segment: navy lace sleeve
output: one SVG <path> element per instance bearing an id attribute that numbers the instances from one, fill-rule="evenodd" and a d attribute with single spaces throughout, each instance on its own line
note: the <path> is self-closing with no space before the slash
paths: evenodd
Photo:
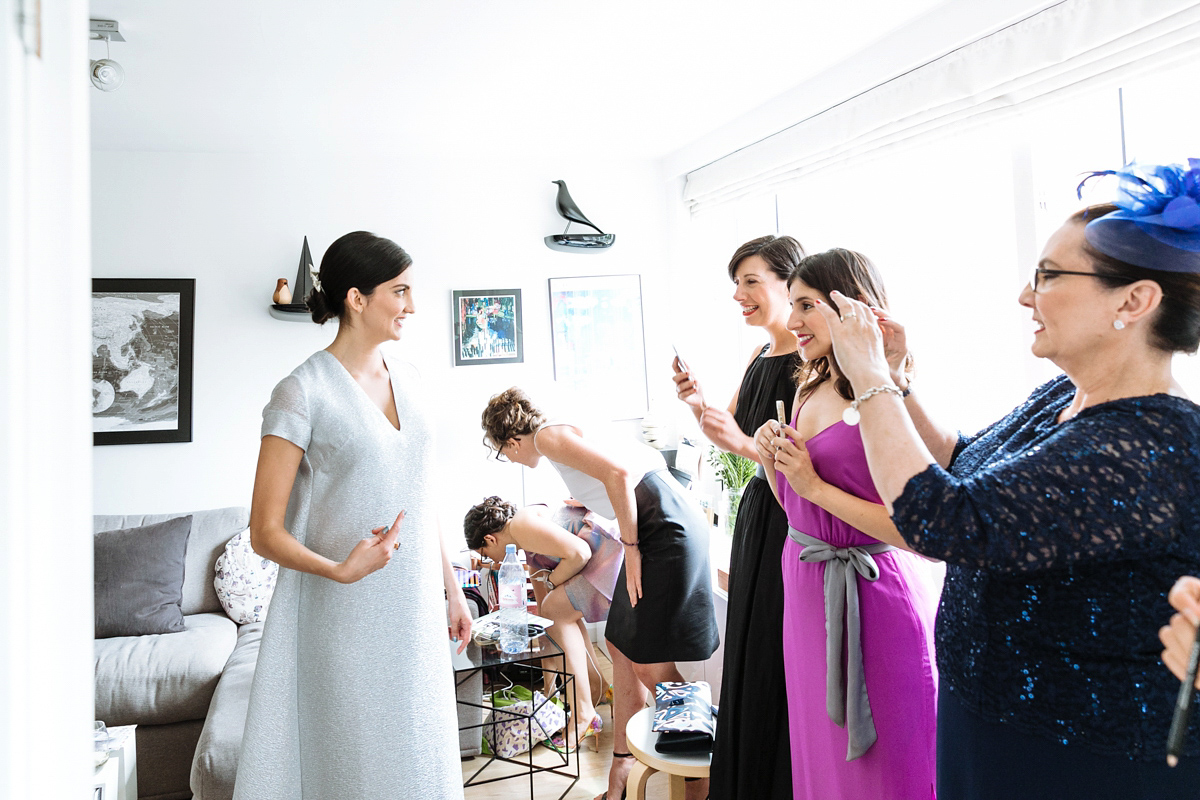
<path id="1" fill-rule="evenodd" d="M 1172 549 L 1183 532 L 1198 523 L 1196 433 L 1200 426 L 1200 410 L 1175 398 L 1161 396 L 1106 404 L 1086 410 L 1065 424 L 1054 421 L 1063 404 L 1055 403 L 1028 414 L 1022 425 L 1000 424 L 963 447 L 954 466 L 961 479 L 934 465 L 912 479 L 897 503 L 894 522 L 914 550 L 928 556 L 974 568 L 1007 571 L 1024 571 L 1063 567 L 1079 560 L 1144 558 Z"/>
<path id="2" fill-rule="evenodd" d="M 1124 399 L 1091 407 L 1063 424 L 1056 419 L 1073 397 L 1074 387 L 1063 376 L 1045 385 L 1005 418 L 964 443 L 948 471 L 933 465 L 911 479 L 893 505 L 893 522 L 917 552 L 947 561 L 947 577 L 937 621 L 937 654 L 943 686 L 984 719 L 1005 722 L 1032 734 L 1132 758 L 1161 758 L 1178 683 L 1160 662 L 1157 630 L 1172 614 L 1165 595 L 1179 574 L 1200 574 L 1200 407 L 1184 399 L 1162 395 Z M 1200 754 L 1199 725 L 1193 720 L 1188 755 Z"/>

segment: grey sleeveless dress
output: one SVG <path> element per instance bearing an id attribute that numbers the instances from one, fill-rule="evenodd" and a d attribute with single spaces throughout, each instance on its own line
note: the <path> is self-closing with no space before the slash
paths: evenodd
<path id="1" fill-rule="evenodd" d="M 281 568 L 262 638 L 236 782 L 235 800 L 322 800 L 339 797 L 373 800 L 463 798 L 452 673 L 449 656 L 439 544 L 429 477 L 432 472 L 430 427 L 419 403 L 412 369 L 390 369 L 400 429 L 396 430 L 332 354 L 319 350 L 277 385 L 263 414 L 262 434 L 282 437 L 305 449 L 286 513 L 286 528 L 308 548 L 339 562 L 372 528 L 391 523 L 401 508 L 407 511 L 396 554 L 388 566 L 351 585 Z"/>

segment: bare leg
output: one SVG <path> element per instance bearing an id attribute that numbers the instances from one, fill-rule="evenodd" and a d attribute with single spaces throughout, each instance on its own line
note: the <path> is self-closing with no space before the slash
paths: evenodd
<path id="1" fill-rule="evenodd" d="M 548 594 L 544 584 L 540 581 L 533 581 L 532 584 L 539 615 L 548 617 L 544 610 L 543 605 Z M 556 687 L 556 677 L 549 672 L 543 670 L 543 693 L 547 698 L 552 695 Z M 564 663 L 561 656 L 540 659 L 540 664 L 547 670 L 563 671 Z M 552 629 L 548 634 L 552 640 L 558 642 Z"/>
<path id="2" fill-rule="evenodd" d="M 589 679 L 586 638 L 586 632 L 579 624 L 583 615 L 573 608 L 563 591 L 556 589 L 548 594 L 540 606 L 544 615 L 555 621 L 550 631 L 563 651 L 566 664 L 566 671 L 575 678 L 575 697 L 571 699 L 573 721 L 577 736 L 566 741 L 574 747 L 579 734 L 592 722 L 595 712 Z"/>
<path id="3" fill-rule="evenodd" d="M 543 674 L 543 694 L 548 697 L 553 693 L 556 687 L 556 677 L 550 670 L 561 672 L 565 666 L 561 656 L 546 657 L 541 660 L 544 669 Z M 548 635 L 559 644 L 560 648 L 564 647 L 558 641 L 555 635 L 555 631 L 552 627 L 548 632 Z"/>
<path id="4" fill-rule="evenodd" d="M 597 705 L 603 697 L 607 683 L 598 667 L 598 659 L 596 651 L 590 638 L 586 623 L 581 617 L 578 622 L 588 658 L 588 678 L 591 689 L 593 706 Z"/>
<path id="5" fill-rule="evenodd" d="M 630 718 L 647 705 L 650 694 L 635 673 L 635 665 L 609 641 L 608 648 L 613 664 L 614 703 L 613 708 L 613 753 L 629 753 L 626 735 L 626 727 Z M 620 800 L 635 759 L 614 757 L 610 769 L 608 791 L 608 800 Z"/>

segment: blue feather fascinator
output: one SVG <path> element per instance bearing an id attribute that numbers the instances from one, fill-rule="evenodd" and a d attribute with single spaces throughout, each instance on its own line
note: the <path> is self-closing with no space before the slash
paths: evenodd
<path id="1" fill-rule="evenodd" d="M 1081 197 L 1084 184 L 1098 176 L 1115 175 L 1119 178 L 1118 194 L 1114 202 L 1119 209 L 1087 223 L 1085 236 L 1090 245 L 1101 253 L 1136 266 L 1163 271 L 1200 273 L 1200 159 L 1189 159 L 1187 165 L 1144 165 L 1132 163 L 1122 169 L 1092 172 L 1078 185 L 1077 194 Z"/>

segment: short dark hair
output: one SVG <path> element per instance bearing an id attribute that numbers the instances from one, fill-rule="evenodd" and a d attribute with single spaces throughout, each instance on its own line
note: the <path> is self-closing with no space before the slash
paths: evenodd
<path id="1" fill-rule="evenodd" d="M 491 397 L 483 413 L 481 422 L 485 435 L 484 442 L 497 452 L 511 439 L 517 436 L 535 433 L 545 421 L 544 415 L 533 403 L 526 393 L 518 387 L 512 387 Z"/>
<path id="2" fill-rule="evenodd" d="M 1133 265 L 1100 252 L 1085 239 L 1083 247 L 1102 283 L 1112 289 L 1142 280 L 1156 281 L 1162 291 L 1162 299 L 1158 310 L 1150 324 L 1150 344 L 1157 349 L 1169 353 L 1180 352 L 1195 353 L 1200 346 L 1200 274 L 1150 269 Z M 1072 214 L 1067 221 L 1083 224 L 1117 210 L 1117 205 L 1101 204 L 1088 207 Z"/>
<path id="3" fill-rule="evenodd" d="M 761 257 L 775 275 L 781 280 L 787 280 L 791 272 L 805 255 L 804 247 L 792 236 L 781 236 L 767 235 L 749 241 L 741 245 L 735 252 L 728 265 L 729 278 L 734 281 L 739 264 L 747 258 L 756 255 Z"/>
<path id="4" fill-rule="evenodd" d="M 464 519 L 464 532 L 467 545 L 471 550 L 480 550 L 485 544 L 484 538 L 490 534 L 494 535 L 500 532 L 517 512 L 516 506 L 497 496 L 489 496 L 469 510 Z"/>
<path id="5" fill-rule="evenodd" d="M 839 310 L 830 297 L 830 292 L 837 291 L 850 298 L 861 299 L 871 306 L 887 310 L 887 296 L 882 280 L 870 259 L 858 252 L 840 248 L 835 248 L 803 258 L 790 275 L 787 282 L 789 289 L 798 280 L 821 293 L 826 301 L 835 312 Z M 832 378 L 836 362 L 832 353 L 810 362 L 802 360 L 794 377 L 802 395 L 807 395 L 823 382 Z M 843 374 L 836 380 L 835 389 L 840 396 L 849 400 L 854 400 L 852 385 Z M 911 371 L 911 361 L 905 365 L 906 371 Z"/>
<path id="6" fill-rule="evenodd" d="M 342 236 L 332 243 L 323 256 L 318 274 L 322 290 L 313 289 L 305 300 L 314 322 L 322 324 L 335 317 L 341 319 L 345 312 L 345 297 L 352 287 L 369 297 L 378 286 L 397 277 L 413 263 L 411 257 L 395 242 L 366 231 L 356 231 Z"/>

